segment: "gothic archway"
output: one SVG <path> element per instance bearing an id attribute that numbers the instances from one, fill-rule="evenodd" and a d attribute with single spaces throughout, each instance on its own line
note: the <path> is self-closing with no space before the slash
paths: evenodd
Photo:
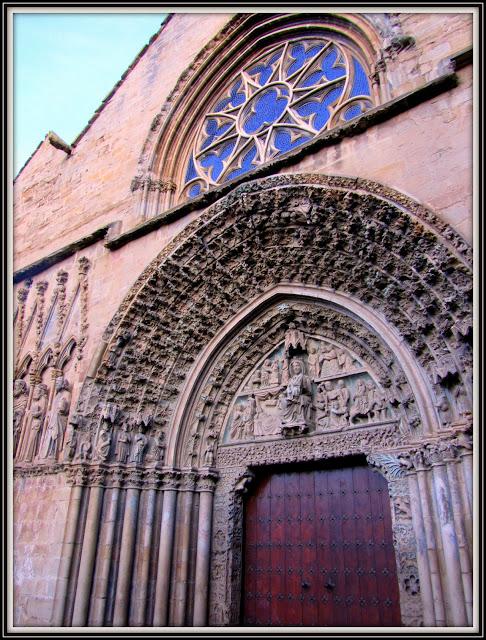
<path id="1" fill-rule="evenodd" d="M 470 617 L 470 530 L 462 523 L 470 514 L 470 450 L 465 432 L 471 427 L 471 250 L 455 232 L 420 205 L 380 185 L 355 179 L 288 175 L 247 183 L 209 208 L 177 237 L 141 275 L 105 333 L 106 351 L 84 384 L 76 412 L 77 448 L 67 467 L 74 484 L 71 516 L 86 532 L 79 556 L 72 555 L 73 530 L 67 530 L 53 622 L 60 624 L 104 624 L 205 625 L 209 600 L 211 625 L 235 623 L 240 561 L 240 492 L 255 465 L 364 453 L 388 477 L 394 512 L 398 514 L 397 555 L 404 601 L 405 625 L 421 619 L 416 594 L 406 587 L 419 570 L 425 625 L 466 624 Z M 277 413 L 272 427 L 260 427 L 260 436 L 246 442 L 228 442 L 235 401 L 255 371 L 285 348 L 287 332 L 294 329 L 304 336 L 291 347 L 303 357 L 307 376 L 310 364 L 305 342 L 314 348 L 327 343 L 350 367 L 314 377 L 314 386 L 331 380 L 334 396 L 340 379 L 358 380 L 363 375 L 377 399 L 373 407 L 356 413 L 358 382 L 349 383 L 346 421 L 333 424 L 330 415 L 318 415 L 317 385 L 309 391 L 309 410 L 303 431 Z M 118 539 L 116 555 L 103 553 Z M 455 532 L 457 545 L 452 544 L 449 529 Z M 261 397 L 270 391 L 257 385 Z M 215 516 L 211 530 L 215 486 Z"/>

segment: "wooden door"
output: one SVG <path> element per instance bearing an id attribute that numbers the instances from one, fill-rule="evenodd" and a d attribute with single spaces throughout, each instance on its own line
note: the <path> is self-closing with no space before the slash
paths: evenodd
<path id="1" fill-rule="evenodd" d="M 397 626 L 401 624 L 395 554 L 393 545 L 390 506 L 386 482 L 382 476 L 365 466 L 353 466 L 340 468 L 279 472 L 269 475 L 260 481 L 253 494 L 248 497 L 245 509 L 244 572 L 242 600 L 242 625 L 275 626 Z"/>

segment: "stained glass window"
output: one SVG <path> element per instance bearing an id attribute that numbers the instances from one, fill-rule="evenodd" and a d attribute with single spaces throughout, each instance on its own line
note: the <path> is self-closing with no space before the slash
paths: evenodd
<path id="1" fill-rule="evenodd" d="M 373 106 L 369 80 L 364 67 L 354 52 L 341 43 L 315 37 L 294 40 L 272 47 L 237 74 L 220 94 L 203 119 L 195 138 L 195 143 L 187 160 L 183 186 L 180 193 L 181 199 L 194 198 L 212 187 L 230 180 L 310 140 L 318 134 L 357 117 Z"/>

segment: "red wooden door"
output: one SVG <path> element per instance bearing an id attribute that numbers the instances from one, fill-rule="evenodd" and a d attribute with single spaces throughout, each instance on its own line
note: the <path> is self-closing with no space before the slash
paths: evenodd
<path id="1" fill-rule="evenodd" d="M 275 626 L 397 626 L 401 625 L 395 554 L 393 549 L 391 516 L 386 480 L 365 466 L 272 473 L 259 482 L 254 493 L 248 497 L 245 510 L 244 572 L 242 600 L 242 625 Z"/>

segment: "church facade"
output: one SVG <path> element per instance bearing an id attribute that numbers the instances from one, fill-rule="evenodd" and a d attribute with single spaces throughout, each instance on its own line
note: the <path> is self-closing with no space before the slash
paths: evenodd
<path id="1" fill-rule="evenodd" d="M 18 175 L 14 185 L 14 357 L 12 426 L 14 626 L 55 627 L 471 627 L 475 622 L 473 590 L 473 504 L 472 53 L 473 13 L 459 10 L 447 13 L 173 14 L 165 21 L 71 146 L 50 131 Z"/>

